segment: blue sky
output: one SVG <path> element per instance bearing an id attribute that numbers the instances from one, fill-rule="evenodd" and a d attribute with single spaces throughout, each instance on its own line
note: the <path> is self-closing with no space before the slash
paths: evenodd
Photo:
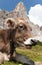
<path id="1" fill-rule="evenodd" d="M 13 10 L 18 3 L 19 2 L 21 1 L 25 4 L 27 11 L 31 8 L 30 7 L 35 5 L 36 4 L 41 4 L 42 6 L 42 0 L 0 0 L 0 8 L 4 10 L 10 11 Z"/>

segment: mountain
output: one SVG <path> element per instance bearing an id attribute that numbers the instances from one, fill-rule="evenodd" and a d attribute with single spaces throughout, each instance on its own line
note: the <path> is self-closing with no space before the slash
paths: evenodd
<path id="1" fill-rule="evenodd" d="M 6 11 L 0 10 L 0 28 L 4 28 L 5 26 L 5 24 L 4 23 L 6 18 L 15 18 L 20 17 L 24 17 L 30 25 L 32 29 L 32 33 L 31 31 L 33 37 L 34 36 L 40 36 L 42 33 L 42 27 L 39 27 L 39 25 L 34 25 L 30 20 L 27 13 L 26 8 L 23 3 L 24 2 L 19 2 L 18 4 L 13 11 L 10 12 Z"/>

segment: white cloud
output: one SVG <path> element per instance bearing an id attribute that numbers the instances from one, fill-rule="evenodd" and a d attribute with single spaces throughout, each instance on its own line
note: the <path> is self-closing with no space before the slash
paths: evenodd
<path id="1" fill-rule="evenodd" d="M 37 25 L 42 26 L 42 5 L 39 4 L 35 5 L 35 6 L 30 8 L 29 13 L 29 15 L 28 15 L 30 19 L 30 21 L 34 23 L 35 24 L 39 24 Z"/>

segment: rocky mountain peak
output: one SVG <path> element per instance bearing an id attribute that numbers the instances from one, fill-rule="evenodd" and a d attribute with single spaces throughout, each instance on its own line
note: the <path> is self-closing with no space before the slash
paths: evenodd
<path id="1" fill-rule="evenodd" d="M 19 2 L 15 9 L 13 11 L 14 16 L 17 17 L 23 17 L 27 19 L 27 13 L 26 8 L 23 3 L 24 2 Z"/>
<path id="2" fill-rule="evenodd" d="M 24 5 L 23 2 L 19 2 L 15 9 L 17 11 L 22 11 L 20 10 L 25 11 L 26 9 Z"/>

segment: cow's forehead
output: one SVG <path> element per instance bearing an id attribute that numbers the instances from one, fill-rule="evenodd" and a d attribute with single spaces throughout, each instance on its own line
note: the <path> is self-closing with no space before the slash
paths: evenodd
<path id="1" fill-rule="evenodd" d="M 17 18 L 18 22 L 22 22 L 26 20 L 23 18 Z"/>
<path id="2" fill-rule="evenodd" d="M 17 18 L 17 23 L 18 25 L 22 24 L 26 25 L 27 23 L 27 21 L 23 18 Z"/>
<path id="3" fill-rule="evenodd" d="M 21 19 L 17 20 L 20 22 L 24 22 L 24 20 L 19 20 Z"/>

